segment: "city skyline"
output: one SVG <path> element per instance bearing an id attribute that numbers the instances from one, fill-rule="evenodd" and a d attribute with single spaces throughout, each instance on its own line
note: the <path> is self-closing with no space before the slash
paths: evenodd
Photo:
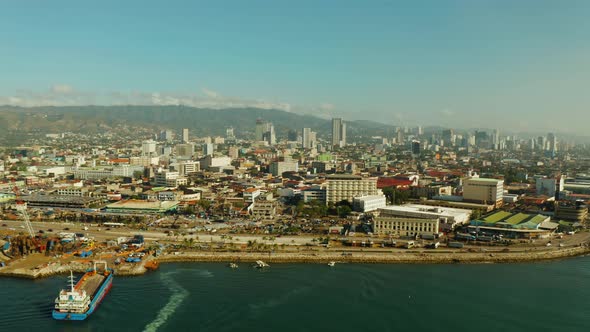
<path id="1" fill-rule="evenodd" d="M 436 125 L 455 128 L 502 127 L 512 131 L 573 132 L 585 135 L 589 100 L 583 90 L 589 76 L 587 16 L 590 12 L 590 4 L 581 1 L 565 6 L 548 1 L 477 3 L 469 1 L 425 2 L 421 4 L 380 3 L 358 4 L 348 0 L 335 7 L 326 2 L 301 2 L 296 5 L 265 1 L 249 4 L 235 3 L 215 4 L 181 1 L 164 4 L 130 1 L 123 4 L 111 0 L 94 5 L 55 0 L 51 4 L 40 2 L 34 6 L 18 3 L 3 4 L 0 40 L 7 48 L 0 56 L 0 70 L 11 79 L 0 82 L 0 104 L 31 106 L 40 105 L 132 104 L 145 105 L 184 105 L 213 108 L 238 107 L 274 108 L 291 112 L 352 120 L 362 119 L 403 126 Z"/>

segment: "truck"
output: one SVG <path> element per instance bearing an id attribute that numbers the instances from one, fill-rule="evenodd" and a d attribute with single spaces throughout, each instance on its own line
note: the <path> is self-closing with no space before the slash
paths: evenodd
<path id="1" fill-rule="evenodd" d="M 449 242 L 448 245 L 449 248 L 463 248 L 464 246 L 464 244 L 460 242 Z"/>
<path id="2" fill-rule="evenodd" d="M 421 237 L 422 239 L 429 240 L 434 240 L 436 238 L 434 234 L 422 234 Z"/>
<path id="3" fill-rule="evenodd" d="M 473 235 L 466 233 L 458 233 L 455 235 L 455 239 L 468 240 L 476 240 L 476 237 Z"/>

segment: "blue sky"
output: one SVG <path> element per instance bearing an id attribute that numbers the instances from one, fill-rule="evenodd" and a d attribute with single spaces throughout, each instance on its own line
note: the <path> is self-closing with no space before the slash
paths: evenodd
<path id="1" fill-rule="evenodd" d="M 45 104 L 111 104 L 123 103 L 156 104 L 179 103 L 213 107 L 249 105 L 280 108 L 295 112 L 342 116 L 348 119 L 368 119 L 402 125 L 424 124 L 463 127 L 503 127 L 516 130 L 546 130 L 583 132 L 590 118 L 590 36 L 590 1 L 499 1 L 468 0 L 462 1 L 425 0 L 421 1 L 280 1 L 186 1 L 112 0 L 90 1 L 41 0 L 35 1 L 5 0 L 0 6 L 0 104 L 40 105 Z"/>

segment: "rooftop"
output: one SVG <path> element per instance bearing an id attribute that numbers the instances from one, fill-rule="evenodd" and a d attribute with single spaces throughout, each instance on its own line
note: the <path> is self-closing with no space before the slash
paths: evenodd
<path id="1" fill-rule="evenodd" d="M 170 209 L 178 205 L 179 201 L 157 201 L 135 200 L 129 200 L 121 201 L 111 204 L 107 205 L 107 209 L 129 209 L 134 210 L 132 209 L 153 210 L 159 210 L 163 209 L 165 210 Z"/>

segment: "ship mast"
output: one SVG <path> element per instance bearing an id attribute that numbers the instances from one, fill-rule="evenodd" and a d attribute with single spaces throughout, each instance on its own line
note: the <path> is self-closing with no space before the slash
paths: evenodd
<path id="1" fill-rule="evenodd" d="M 74 279 L 72 269 L 70 272 L 71 276 L 70 274 L 70 282 L 71 292 L 74 292 Z"/>

